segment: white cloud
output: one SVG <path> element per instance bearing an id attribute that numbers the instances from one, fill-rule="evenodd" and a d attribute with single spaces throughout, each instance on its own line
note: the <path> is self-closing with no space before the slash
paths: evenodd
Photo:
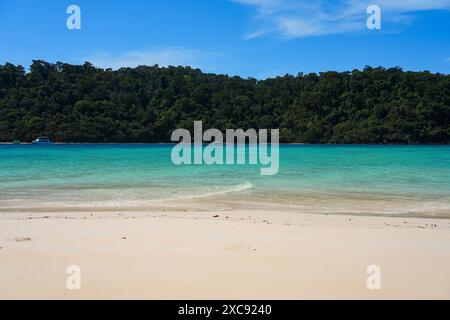
<path id="1" fill-rule="evenodd" d="M 90 62 L 97 67 L 106 68 L 110 68 L 116 70 L 125 67 L 131 67 L 133 68 L 142 65 L 151 66 L 157 64 L 162 67 L 171 65 L 174 66 L 190 66 L 208 69 L 208 68 L 204 63 L 213 55 L 209 54 L 207 55 L 203 52 L 199 50 L 174 48 L 158 48 L 154 47 L 152 48 L 129 51 L 118 54 L 113 54 L 103 51 L 97 51 L 85 58 L 85 60 Z"/>
<path id="2" fill-rule="evenodd" d="M 230 0 L 230 1 L 254 7 L 257 13 L 256 20 L 257 28 L 244 37 L 248 39 L 260 37 L 272 33 L 278 34 L 287 39 L 352 32 L 362 30 L 366 27 L 367 7 L 372 4 L 380 5 L 382 12 L 383 21 L 399 23 L 409 21 L 412 13 L 433 10 L 450 10 L 450 0 L 343 0 L 337 1 L 315 0 Z"/>

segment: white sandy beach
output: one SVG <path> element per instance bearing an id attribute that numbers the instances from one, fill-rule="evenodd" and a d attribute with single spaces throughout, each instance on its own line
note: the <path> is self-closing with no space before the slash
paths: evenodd
<path id="1" fill-rule="evenodd" d="M 264 299 L 450 299 L 450 220 L 391 217 L 377 217 L 307 214 L 280 211 L 240 210 L 227 211 L 180 211 L 69 213 L 0 213 L 0 299 Z M 66 286 L 66 268 L 71 265 L 80 265 L 82 289 L 78 291 L 69 291 Z M 371 265 L 378 265 L 382 272 L 382 289 L 373 291 L 366 289 L 367 269 Z"/>

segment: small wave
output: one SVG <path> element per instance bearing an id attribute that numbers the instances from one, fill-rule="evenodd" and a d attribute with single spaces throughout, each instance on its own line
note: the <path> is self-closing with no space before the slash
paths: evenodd
<path id="1" fill-rule="evenodd" d="M 146 205 L 157 204 L 173 201 L 192 200 L 219 196 L 227 194 L 240 192 L 251 189 L 253 186 L 249 181 L 241 184 L 229 186 L 222 186 L 210 187 L 205 192 L 201 192 L 206 186 L 193 186 L 192 188 L 197 194 L 193 193 L 187 194 L 180 194 L 176 196 L 168 196 L 157 199 L 144 199 L 146 198 L 137 199 L 127 198 L 122 191 L 122 193 L 116 197 L 108 199 L 91 199 L 87 198 L 83 199 L 83 196 L 78 195 L 79 200 L 75 201 L 71 200 L 63 201 L 59 198 L 56 202 L 49 199 L 23 199 L 17 200 L 17 203 L 12 203 L 15 201 L 0 201 L 0 207 L 4 208 L 15 209 L 26 207 L 31 207 L 35 208 L 46 207 L 77 208 L 132 208 L 145 207 Z M 211 188 L 217 188 L 212 191 Z M 102 194 L 103 198 L 106 194 Z"/>
<path id="2" fill-rule="evenodd" d="M 253 185 L 249 182 L 233 186 L 227 187 L 217 190 L 205 192 L 206 193 L 195 195 L 191 195 L 183 197 L 177 198 L 177 199 L 181 200 L 186 199 L 184 200 L 191 199 L 205 198 L 223 195 L 231 193 L 240 192 L 247 190 L 252 189 Z M 165 200 L 160 200 L 163 201 Z"/>

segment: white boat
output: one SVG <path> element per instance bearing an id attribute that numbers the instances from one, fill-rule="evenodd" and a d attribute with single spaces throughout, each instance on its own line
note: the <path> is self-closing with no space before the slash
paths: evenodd
<path id="1" fill-rule="evenodd" d="M 32 144 L 41 145 L 48 145 L 53 144 L 53 143 L 50 138 L 46 137 L 40 137 L 38 138 L 32 142 Z"/>

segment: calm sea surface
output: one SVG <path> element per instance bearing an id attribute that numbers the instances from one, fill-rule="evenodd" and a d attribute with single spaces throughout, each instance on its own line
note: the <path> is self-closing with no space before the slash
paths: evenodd
<path id="1" fill-rule="evenodd" d="M 205 202 L 218 198 L 245 206 L 261 205 L 267 208 L 282 206 L 304 212 L 440 215 L 450 217 L 450 147 L 444 146 L 334 146 L 282 145 L 280 149 L 280 170 L 277 176 L 260 176 L 260 166 L 243 165 L 187 166 L 175 166 L 171 160 L 172 145 L 57 145 L 49 146 L 13 145 L 0 145 L 0 210 L 27 209 L 57 206 L 64 207 L 82 207 L 115 208 L 144 207 L 149 204 L 182 200 L 199 199 Z"/>

